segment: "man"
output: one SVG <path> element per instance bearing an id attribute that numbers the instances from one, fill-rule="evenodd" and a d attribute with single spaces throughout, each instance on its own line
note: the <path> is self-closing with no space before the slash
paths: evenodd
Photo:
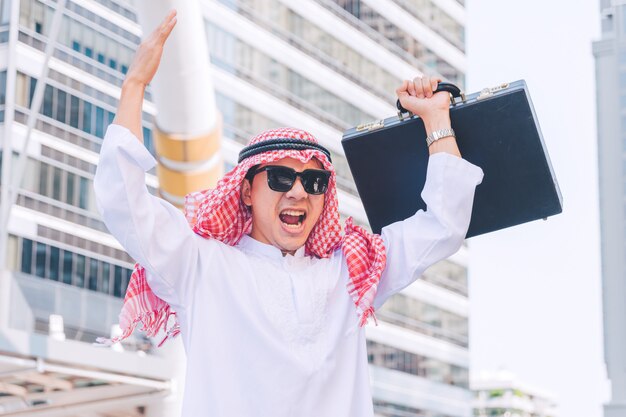
<path id="1" fill-rule="evenodd" d="M 429 209 L 383 229 L 381 236 L 371 234 L 348 221 L 342 236 L 337 205 L 335 177 L 329 154 L 309 133 L 293 128 L 274 129 L 257 135 L 240 153 L 239 164 L 211 190 L 190 195 L 186 207 L 187 218 L 170 204 L 147 193 L 143 174 L 156 163 L 141 143 L 141 106 L 144 90 L 157 70 L 163 45 L 176 22 L 174 11 L 139 48 L 125 80 L 117 114 L 104 139 L 95 184 L 98 206 L 109 229 L 139 264 L 131 280 L 120 321 L 126 338 L 140 321 L 151 335 L 165 327 L 173 306 L 180 326 L 170 329 L 169 337 L 181 333 L 187 357 L 187 376 L 183 405 L 183 416 L 247 416 L 373 416 L 363 324 L 386 299 L 408 285 L 428 267 L 459 249 L 468 228 L 475 186 L 482 180 L 482 171 L 461 158 L 453 135 L 437 140 L 429 148 L 431 156 L 423 196 Z M 450 128 L 447 94 L 432 94 L 438 79 L 417 79 L 404 82 L 397 92 L 403 106 L 423 118 L 428 133 Z"/>

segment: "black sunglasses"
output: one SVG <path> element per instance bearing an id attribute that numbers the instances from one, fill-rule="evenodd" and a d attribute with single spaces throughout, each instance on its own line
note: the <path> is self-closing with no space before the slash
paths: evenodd
<path id="1" fill-rule="evenodd" d="M 245 177 L 251 181 L 254 176 L 259 173 L 265 171 L 267 172 L 267 179 L 269 188 L 278 192 L 286 192 L 292 189 L 296 179 L 299 175 L 304 190 L 309 194 L 318 195 L 326 192 L 331 173 L 330 171 L 315 169 L 307 169 L 301 172 L 298 172 L 291 168 L 283 166 L 274 166 L 270 165 L 257 169 L 253 167 Z"/>

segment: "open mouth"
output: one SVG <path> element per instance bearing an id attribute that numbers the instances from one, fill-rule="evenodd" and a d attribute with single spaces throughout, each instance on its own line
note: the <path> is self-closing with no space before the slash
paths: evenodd
<path id="1" fill-rule="evenodd" d="M 306 212 L 302 210 L 287 209 L 289 210 L 284 210 L 280 212 L 279 217 L 281 221 L 285 227 L 290 228 L 296 229 L 300 227 L 303 223 L 306 218 Z"/>

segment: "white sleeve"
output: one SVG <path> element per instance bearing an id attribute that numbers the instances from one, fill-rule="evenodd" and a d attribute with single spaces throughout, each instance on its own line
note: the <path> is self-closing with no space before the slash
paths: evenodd
<path id="1" fill-rule="evenodd" d="M 181 306 L 191 295 L 192 275 L 196 271 L 198 259 L 198 238 L 189 226 L 183 214 L 180 210 L 164 200 L 150 194 L 145 183 L 145 172 L 156 166 L 156 161 L 148 151 L 128 129 L 118 125 L 109 125 L 101 149 L 100 158 L 94 180 L 97 207 L 109 231 L 120 243 L 134 260 L 146 268 L 148 283 L 155 294 L 172 305 Z"/>
<path id="2" fill-rule="evenodd" d="M 381 278 L 373 305 L 375 309 L 379 307 L 391 296 L 412 283 L 431 265 L 450 256 L 460 249 L 468 229 L 471 216 L 475 187 L 482 182 L 483 174 L 482 169 L 461 158 L 445 153 L 436 153 L 429 158 L 425 185 L 421 195 L 427 207 L 426 211 L 420 210 L 411 217 L 384 227 L 381 232 L 387 255 L 387 263 Z"/>

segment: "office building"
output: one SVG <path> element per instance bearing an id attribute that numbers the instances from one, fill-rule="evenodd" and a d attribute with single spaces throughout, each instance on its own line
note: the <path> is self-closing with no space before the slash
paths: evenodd
<path id="1" fill-rule="evenodd" d="M 626 293 L 626 203 L 624 197 L 626 193 L 626 116 L 626 5 L 621 2 L 610 0 L 600 0 L 602 23 L 601 39 L 593 43 L 593 51 L 596 63 L 597 116 L 598 134 L 598 154 L 602 271 L 604 334 L 604 352 L 607 374 L 611 384 L 611 399 L 605 406 L 603 414 L 607 417 L 626 417 L 626 329 L 623 324 L 626 316 L 626 305 L 623 298 Z"/>
<path id="2" fill-rule="evenodd" d="M 0 5 L 0 114 L 2 142 L 1 195 L 3 212 L 9 212 L 6 230 L 0 230 L 4 244 L 0 301 L 0 409 L 0 413 L 15 410 L 53 410 L 64 406 L 69 415 L 100 412 L 115 416 L 162 415 L 162 402 L 179 389 L 174 347 L 157 348 L 139 332 L 117 351 L 90 346 L 95 337 L 114 333 L 117 316 L 133 263 L 107 231 L 96 210 L 91 184 L 105 128 L 113 119 L 122 81 L 142 34 L 136 5 L 126 0 L 1 0 Z M 338 171 L 339 199 L 343 217 L 352 216 L 358 224 L 368 224 L 339 143 L 344 129 L 395 114 L 394 91 L 402 79 L 425 73 L 437 73 L 463 87 L 465 70 L 464 9 L 463 0 L 300 0 L 201 0 L 200 4 L 211 65 L 210 75 L 223 129 L 221 155 L 225 170 L 235 165 L 237 153 L 252 135 L 267 128 L 289 125 L 308 129 L 331 151 Z M 422 279 L 389 301 L 377 314 L 379 325 L 367 328 L 375 411 L 378 416 L 470 417 L 471 413 L 468 342 L 467 251 L 463 250 L 428 270 Z M 154 116 L 159 112 L 149 89 L 144 108 L 143 126 L 146 146 L 155 154 Z M 19 175 L 18 158 L 26 142 L 27 159 L 14 205 L 8 184 Z M 148 174 L 148 186 L 157 194 L 159 181 L 155 171 Z M 55 28 L 55 10 L 62 6 L 62 17 Z M 38 86 L 42 90 L 39 111 L 30 111 L 38 101 Z"/>
<path id="3" fill-rule="evenodd" d="M 552 395 L 522 382 L 512 373 L 504 371 L 490 373 L 483 372 L 471 377 L 471 388 L 474 394 L 473 404 L 475 417 L 556 417 L 556 404 Z"/>

